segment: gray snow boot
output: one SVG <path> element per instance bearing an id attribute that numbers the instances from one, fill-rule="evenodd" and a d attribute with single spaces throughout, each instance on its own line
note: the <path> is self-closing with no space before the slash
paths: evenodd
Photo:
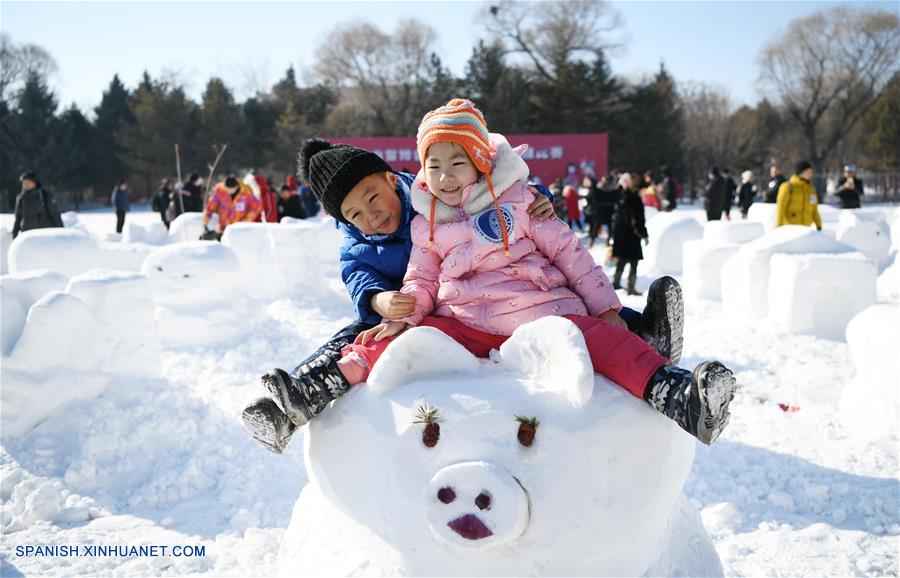
<path id="1" fill-rule="evenodd" d="M 647 302 L 641 318 L 642 329 L 641 334 L 643 339 L 674 365 L 678 364 L 681 358 L 683 342 L 684 306 L 681 288 L 677 281 L 671 277 L 665 276 L 657 279 L 652 283 L 648 291 Z"/>
<path id="2" fill-rule="evenodd" d="M 272 399 L 263 397 L 256 400 L 245 408 L 242 413 L 242 419 L 246 428 L 256 442 L 267 450 L 280 455 L 285 449 L 294 433 L 298 428 L 278 406 Z"/>
<path id="3" fill-rule="evenodd" d="M 294 376 L 281 369 L 275 368 L 262 377 L 263 384 L 277 405 L 297 427 L 302 427 L 313 417 L 323 411 L 331 401 L 341 396 L 350 389 L 350 385 L 337 366 L 337 358 L 323 354 L 312 361 L 298 368 Z"/>
<path id="4" fill-rule="evenodd" d="M 733 399 L 736 387 L 736 381 L 731 371 L 718 361 L 708 361 L 700 364 L 693 372 L 671 365 L 661 367 L 653 376 L 645 389 L 644 398 L 655 409 L 673 420 L 683 429 L 707 445 L 712 444 L 724 429 L 730 418 L 729 405 Z"/>

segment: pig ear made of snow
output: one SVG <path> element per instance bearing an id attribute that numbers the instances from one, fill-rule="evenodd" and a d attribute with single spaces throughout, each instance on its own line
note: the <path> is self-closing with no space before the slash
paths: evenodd
<path id="1" fill-rule="evenodd" d="M 572 322 L 561 317 L 546 317 L 518 327 L 499 350 L 499 360 L 504 369 L 524 374 L 530 378 L 524 386 L 534 393 L 556 393 L 562 395 L 575 407 L 581 407 L 589 401 L 593 393 L 594 383 L 593 367 L 580 329 Z"/>
<path id="2" fill-rule="evenodd" d="M 458 343 L 442 332 L 432 327 L 415 327 L 403 333 L 388 346 L 375 365 L 367 381 L 367 385 L 375 392 L 382 393 L 392 388 L 415 380 L 450 374 L 477 372 L 480 366 L 478 359 Z"/>

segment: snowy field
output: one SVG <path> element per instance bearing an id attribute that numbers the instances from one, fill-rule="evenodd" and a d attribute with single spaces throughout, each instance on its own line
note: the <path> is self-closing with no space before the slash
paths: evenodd
<path id="1" fill-rule="evenodd" d="M 11 389 L 31 385 L 40 392 L 15 398 L 17 415 L 4 411 L 0 465 L 2 476 L 1 576 L 277 575 L 279 549 L 307 477 L 302 430 L 281 457 L 255 446 L 240 423 L 243 405 L 263 393 L 257 379 L 268 367 L 292 367 L 352 319 L 352 307 L 337 274 L 336 251 L 317 260 L 312 246 L 291 270 L 301 280 L 289 287 L 290 298 L 266 296 L 268 285 L 248 282 L 241 300 L 225 294 L 231 281 L 218 279 L 220 260 L 208 266 L 154 256 L 157 269 L 144 269 L 153 284 L 160 334 L 150 343 L 129 323 L 144 323 L 154 302 L 137 298 L 94 326 L 64 327 L 53 339 L 37 340 L 41 328 L 30 318 L 17 346 L 32 348 L 18 358 L 3 357 L 4 404 Z M 900 545 L 900 446 L 896 425 L 868 417 L 866 401 L 856 413 L 847 409 L 846 388 L 863 387 L 842 330 L 833 340 L 798 330 L 803 320 L 777 323 L 771 317 L 739 320 L 725 312 L 727 302 L 691 296 L 687 299 L 683 366 L 691 368 L 705 359 L 719 359 L 735 371 L 739 386 L 728 429 L 713 447 L 698 446 L 684 489 L 714 543 L 726 576 L 897 576 Z M 190 317 L 174 304 L 160 309 L 159 286 L 175 265 L 185 267 L 183 291 L 207 297 Z M 112 211 L 78 213 L 80 226 L 105 244 L 119 243 Z M 165 545 L 167 556 L 83 555 L 85 546 L 126 546 Z M 885 287 L 884 271 L 897 269 L 885 251 L 878 266 L 878 301 L 896 314 L 898 286 Z M 895 417 L 900 378 L 895 374 L 885 397 L 872 396 L 868 410 Z M 648 261 L 661 271 L 671 261 L 658 246 L 639 269 L 638 290 L 646 290 L 652 280 Z M 24 555 L 25 546 L 78 546 L 83 554 L 73 558 Z M 831 219 L 825 233 L 849 240 L 869 230 Z M 658 230 L 681 243 L 700 239 L 691 223 Z M 265 263 L 239 255 L 245 275 L 265 279 Z M 884 363 L 897 363 L 900 341 L 872 345 L 885 353 Z M 881 223 L 896 220 L 895 206 L 865 209 Z M 127 220 L 144 226 L 158 222 L 158 214 L 138 209 Z M 119 336 L 106 353 L 90 346 L 100 336 Z M 624 305 L 642 310 L 645 299 L 621 294 Z M 86 371 L 89 356 L 96 356 L 103 376 Z M 210 320 L 218 314 L 228 328 L 233 333 L 224 336 Z M 202 340 L 189 347 L 191 330 L 202 326 Z M 69 365 L 56 363 L 57 347 L 65 348 Z M 133 361 L 160 359 L 160 371 Z M 700 210 L 688 208 L 676 212 L 700 220 Z M 0 227 L 11 230 L 12 215 L 0 215 Z M 605 258 L 605 246 L 591 249 L 598 262 Z M 780 254 L 785 269 L 802 266 Z M 879 363 L 862 354 L 873 373 Z M 11 293 L 3 292 L 5 318 Z M 151 245 L 149 232 L 137 245 Z M 96 295 L 86 282 L 82 295 Z M 353 572 L 335 565 L 334 573 Z"/>

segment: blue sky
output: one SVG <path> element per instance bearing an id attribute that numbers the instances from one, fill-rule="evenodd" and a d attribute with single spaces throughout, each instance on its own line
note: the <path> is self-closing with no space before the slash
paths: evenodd
<path id="1" fill-rule="evenodd" d="M 436 46 L 444 63 L 460 76 L 474 44 L 488 34 L 476 19 L 483 2 L 408 1 L 398 2 L 186 2 L 160 1 L 52 2 L 3 0 L 0 4 L 0 29 L 18 43 L 36 43 L 50 51 L 60 68 L 51 81 L 63 107 L 73 102 L 85 110 L 96 105 L 114 73 L 118 73 L 129 88 L 135 86 L 145 68 L 155 77 L 166 73 L 186 82 L 191 96 L 198 99 L 210 75 L 222 77 L 241 99 L 277 81 L 291 63 L 301 76 L 314 64 L 316 48 L 337 24 L 355 19 L 367 20 L 385 31 L 393 30 L 400 18 L 415 17 L 431 25 L 437 31 Z M 757 89 L 757 57 L 763 45 L 776 34 L 786 32 L 788 21 L 830 6 L 835 2 L 736 2 L 633 1 L 611 3 L 622 14 L 624 47 L 609 56 L 614 73 L 634 80 L 657 70 L 661 60 L 679 82 L 705 82 L 726 89 L 736 104 L 755 103 L 762 95 Z M 898 11 L 897 2 L 842 2 L 848 4 Z"/>

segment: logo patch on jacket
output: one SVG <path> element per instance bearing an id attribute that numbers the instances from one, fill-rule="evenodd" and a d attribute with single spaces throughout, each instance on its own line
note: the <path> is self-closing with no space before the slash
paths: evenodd
<path id="1" fill-rule="evenodd" d="M 478 237 L 484 241 L 496 244 L 502 243 L 503 238 L 501 228 L 500 220 L 495 207 L 491 206 L 490 208 L 478 214 L 474 219 L 474 227 Z M 501 206 L 500 208 L 506 223 L 507 236 L 512 239 L 515 226 L 515 217 L 513 212 L 505 206 Z"/>

